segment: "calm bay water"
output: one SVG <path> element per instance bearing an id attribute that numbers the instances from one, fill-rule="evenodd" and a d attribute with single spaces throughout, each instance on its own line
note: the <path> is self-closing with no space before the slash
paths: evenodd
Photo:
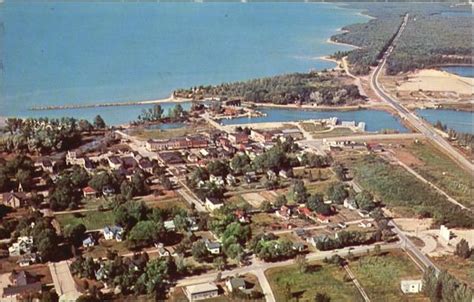
<path id="1" fill-rule="evenodd" d="M 366 122 L 366 131 L 379 131 L 385 129 L 391 129 L 400 132 L 407 132 L 407 129 L 401 124 L 399 120 L 385 111 L 373 110 L 341 111 L 318 111 L 295 109 L 295 110 L 278 108 L 267 108 L 259 110 L 267 114 L 266 116 L 254 118 L 248 118 L 246 117 L 228 120 L 222 120 L 221 122 L 225 125 L 265 122 L 285 122 L 312 119 L 323 119 L 333 117 L 337 117 L 339 120 L 346 121 Z"/>
<path id="2" fill-rule="evenodd" d="M 453 110 L 433 109 L 426 109 L 422 110 L 417 110 L 417 114 L 427 120 L 434 125 L 438 120 L 449 127 L 459 132 L 469 133 L 474 134 L 474 112 L 457 111 Z"/>
<path id="3" fill-rule="evenodd" d="M 445 66 L 447 67 L 442 67 L 441 69 L 450 73 L 456 74 L 465 77 L 474 77 L 474 66 Z"/>
<path id="4" fill-rule="evenodd" d="M 55 105 L 150 99 L 166 97 L 176 88 L 218 83 L 313 69 L 333 68 L 333 63 L 316 58 L 349 47 L 325 43 L 327 39 L 344 25 L 366 21 L 365 17 L 358 15 L 357 11 L 344 9 L 329 4 L 301 3 L 121 3 L 84 2 L 80 3 L 22 3 L 7 1 L 0 6 L 0 19 L 3 23 L 2 56 L 3 70 L 0 81 L 0 116 L 71 116 L 90 119 L 97 114 L 103 115 L 107 122 L 114 124 L 126 122 L 136 118 L 142 109 L 149 106 L 99 108 L 32 112 L 27 109 L 34 105 Z"/>

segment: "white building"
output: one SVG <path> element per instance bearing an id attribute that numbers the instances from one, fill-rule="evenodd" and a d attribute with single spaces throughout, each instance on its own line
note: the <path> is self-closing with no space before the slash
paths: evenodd
<path id="1" fill-rule="evenodd" d="M 187 286 L 184 290 L 184 291 L 189 300 L 190 301 L 194 301 L 213 298 L 218 296 L 218 289 L 216 285 L 212 283 L 202 283 L 200 284 L 193 285 Z"/>
<path id="2" fill-rule="evenodd" d="M 451 234 L 450 230 L 446 226 L 442 225 L 440 227 L 440 236 L 443 240 L 448 241 L 451 239 Z"/>
<path id="3" fill-rule="evenodd" d="M 422 288 L 423 282 L 420 278 L 419 280 L 402 280 L 401 283 L 401 289 L 404 294 L 412 294 L 421 292 Z"/>

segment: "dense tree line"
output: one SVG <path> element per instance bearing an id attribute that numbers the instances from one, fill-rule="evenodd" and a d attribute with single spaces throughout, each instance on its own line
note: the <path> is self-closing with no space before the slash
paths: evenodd
<path id="1" fill-rule="evenodd" d="M 195 87 L 191 89 L 181 89 L 176 91 L 175 94 L 185 96 L 192 95 L 196 98 L 213 96 L 226 97 L 236 97 L 248 102 L 265 103 L 286 104 L 298 102 L 305 103 L 312 103 L 320 105 L 338 105 L 357 102 L 363 100 L 356 85 L 349 85 L 345 84 L 335 76 L 325 73 L 309 72 L 311 73 L 297 73 L 250 80 L 241 82 L 227 83 L 215 86 L 205 86 Z"/>
<path id="2" fill-rule="evenodd" d="M 264 233 L 253 237 L 249 244 L 250 248 L 254 253 L 257 257 L 265 261 L 277 261 L 292 258 L 296 256 L 297 252 L 293 247 L 293 243 L 287 239 L 280 239 L 272 233 Z"/>
<path id="3" fill-rule="evenodd" d="M 39 119 L 31 118 L 26 119 L 16 118 L 11 118 L 7 119 L 5 128 L 8 134 L 4 139 L 2 143 L 5 150 L 11 152 L 34 152 L 42 154 L 48 153 L 54 151 L 61 151 L 69 149 L 81 143 L 81 132 L 90 131 L 97 129 L 103 129 L 107 126 L 101 117 L 97 116 L 94 121 L 94 126 L 86 120 L 77 120 L 73 118 L 64 117 L 60 119 L 38 118 Z"/>
<path id="4" fill-rule="evenodd" d="M 183 119 L 186 117 L 187 113 L 183 108 L 181 104 L 177 104 L 172 108 L 169 109 L 167 117 L 164 115 L 164 111 L 160 104 L 156 104 L 152 107 L 147 109 L 143 109 L 141 114 L 137 117 L 139 122 L 153 122 L 164 121 L 175 122 Z"/>
<path id="5" fill-rule="evenodd" d="M 390 43 L 399 27 L 405 14 L 409 12 L 409 20 L 406 28 L 398 41 L 395 49 L 387 61 L 387 74 L 393 74 L 410 71 L 419 68 L 424 68 L 441 64 L 472 63 L 472 19 L 470 6 L 458 6 L 454 7 L 439 3 L 430 5 L 416 4 L 404 4 L 380 3 L 376 4 L 350 4 L 353 8 L 365 9 L 367 14 L 376 18 L 366 23 L 350 25 L 343 28 L 345 32 L 331 37 L 335 41 L 355 45 L 361 48 L 348 51 L 335 53 L 333 57 L 340 58 L 347 55 L 350 63 L 351 71 L 356 74 L 368 74 L 371 66 L 375 66 Z"/>
<path id="6" fill-rule="evenodd" d="M 341 231 L 337 233 L 337 238 L 331 238 L 327 237 L 325 240 L 321 240 L 317 241 L 316 246 L 317 249 L 323 251 L 343 248 L 345 247 L 366 244 L 372 243 L 374 241 L 372 237 L 369 237 L 364 233 L 357 231 Z"/>
<path id="7" fill-rule="evenodd" d="M 461 15 L 455 16 L 447 16 L 440 14 L 427 14 L 418 12 L 411 16 L 405 30 L 400 38 L 394 51 L 387 61 L 387 74 L 394 74 L 444 64 L 473 64 L 472 45 L 473 41 L 472 36 L 472 15 L 465 16 Z"/>
<path id="8" fill-rule="evenodd" d="M 464 284 L 459 282 L 445 271 L 441 271 L 438 275 L 433 268 L 430 267 L 425 271 L 423 279 L 423 290 L 426 295 L 434 302 L 455 301 L 463 302 L 472 300 L 473 296 L 471 289 Z"/>
<path id="9" fill-rule="evenodd" d="M 35 168 L 32 160 L 30 157 L 23 155 L 18 155 L 8 161 L 0 162 L 0 192 L 4 192 L 12 190 L 17 190 L 20 184 L 23 188 L 26 191 L 32 188 L 33 184 L 33 180 Z"/>

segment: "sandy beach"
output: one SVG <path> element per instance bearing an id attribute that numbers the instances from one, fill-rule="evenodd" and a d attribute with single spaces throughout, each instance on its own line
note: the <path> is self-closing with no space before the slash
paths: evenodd
<path id="1" fill-rule="evenodd" d="M 350 47 L 354 49 L 358 49 L 361 47 L 357 46 L 351 44 L 339 42 L 335 41 L 330 38 L 329 37 L 326 41 L 327 43 L 332 44 L 344 46 Z M 346 32 L 348 31 L 341 30 L 341 32 Z"/>
<path id="2" fill-rule="evenodd" d="M 416 91 L 420 90 L 425 91 L 448 92 L 454 92 L 459 94 L 472 95 L 474 94 L 474 78 L 463 77 L 443 71 L 432 69 L 427 69 L 408 74 L 408 80 L 401 83 L 397 90 L 402 91 Z"/>

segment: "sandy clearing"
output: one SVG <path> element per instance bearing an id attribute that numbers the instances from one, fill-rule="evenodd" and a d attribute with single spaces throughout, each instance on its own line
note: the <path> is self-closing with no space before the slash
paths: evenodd
<path id="1" fill-rule="evenodd" d="M 460 94 L 474 95 L 474 78 L 463 77 L 443 71 L 431 69 L 427 70 L 421 70 L 417 72 L 408 74 L 408 80 L 401 83 L 397 90 L 400 91 L 416 91 L 420 90 L 427 91 L 451 91 Z"/>
<path id="2" fill-rule="evenodd" d="M 256 208 L 259 208 L 264 201 L 266 200 L 263 196 L 258 193 L 247 193 L 241 195 L 243 199 L 251 205 Z"/>

